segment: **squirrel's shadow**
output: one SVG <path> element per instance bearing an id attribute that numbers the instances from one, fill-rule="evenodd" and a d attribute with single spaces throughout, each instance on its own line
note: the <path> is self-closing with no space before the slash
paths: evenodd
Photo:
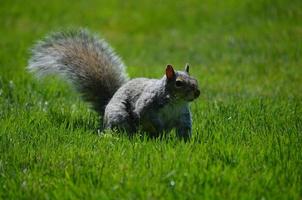
<path id="1" fill-rule="evenodd" d="M 176 132 L 170 131 L 171 132 L 166 132 L 156 135 L 152 135 L 148 133 L 144 132 L 143 132 L 139 130 L 131 134 L 128 133 L 124 131 L 120 131 L 116 129 L 114 130 L 104 130 L 98 131 L 98 135 L 102 137 L 108 137 L 125 138 L 130 141 L 135 141 L 133 142 L 139 141 L 144 142 L 148 141 L 164 143 L 168 143 L 173 142 L 173 143 L 184 142 L 186 143 L 190 141 L 190 139 L 186 139 L 177 137 L 175 133 Z"/>
<path id="2" fill-rule="evenodd" d="M 80 116 L 73 116 L 70 112 L 62 113 L 53 110 L 49 112 L 49 116 L 50 122 L 56 126 L 63 126 L 63 128 L 70 130 L 82 129 L 82 130 L 91 132 L 96 135 L 103 136 L 109 135 L 119 137 L 127 138 L 132 141 L 136 140 L 143 141 L 161 141 L 159 142 L 183 141 L 182 139 L 176 137 L 172 132 L 159 134 L 155 136 L 156 135 L 151 135 L 145 132 L 138 131 L 134 133 L 130 134 L 124 131 L 112 130 L 108 131 L 101 128 L 101 124 L 102 120 L 100 119 L 96 120 L 95 116 L 84 117 Z M 183 140 L 187 142 L 190 140 Z"/>

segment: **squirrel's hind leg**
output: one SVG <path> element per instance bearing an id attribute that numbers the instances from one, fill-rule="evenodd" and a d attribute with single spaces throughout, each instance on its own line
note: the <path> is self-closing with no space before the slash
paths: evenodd
<path id="1" fill-rule="evenodd" d="M 105 110 L 103 125 L 104 125 L 104 129 L 109 129 L 113 130 L 116 129 L 120 132 L 125 132 L 129 135 L 131 135 L 136 131 L 137 127 L 134 118 L 127 107 L 128 106 L 123 103 L 111 103 L 113 104 L 108 104 Z"/>

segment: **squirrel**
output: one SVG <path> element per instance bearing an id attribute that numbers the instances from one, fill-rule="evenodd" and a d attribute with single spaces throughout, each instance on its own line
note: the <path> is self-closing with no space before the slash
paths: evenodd
<path id="1" fill-rule="evenodd" d="M 192 121 L 189 103 L 198 97 L 200 93 L 197 80 L 189 75 L 189 66 L 187 63 L 184 71 L 175 71 L 170 63 L 166 66 L 165 73 L 163 77 L 159 79 L 135 78 L 130 80 L 126 72 L 126 67 L 119 56 L 118 57 L 114 51 L 106 41 L 91 33 L 85 29 L 77 29 L 51 33 L 42 40 L 37 42 L 31 50 L 32 55 L 28 63 L 27 69 L 38 77 L 42 77 L 49 74 L 56 74 L 64 78 L 73 85 L 86 101 L 91 103 L 94 109 L 98 112 L 102 119 L 103 123 L 103 129 L 107 129 L 123 131 L 130 135 L 140 130 L 152 136 L 157 137 L 175 128 L 177 137 L 187 140 L 191 137 L 192 127 Z"/>

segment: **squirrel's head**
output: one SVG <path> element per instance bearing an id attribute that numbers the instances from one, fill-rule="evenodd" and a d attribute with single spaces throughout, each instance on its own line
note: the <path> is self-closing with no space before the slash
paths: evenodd
<path id="1" fill-rule="evenodd" d="M 199 97 L 200 93 L 200 91 L 198 87 L 198 83 L 196 79 L 189 75 L 189 66 L 187 63 L 184 71 L 174 71 L 172 65 L 167 65 L 166 70 L 166 78 L 168 87 L 171 92 L 177 99 L 181 99 L 187 101 L 192 101 L 198 97 Z"/>

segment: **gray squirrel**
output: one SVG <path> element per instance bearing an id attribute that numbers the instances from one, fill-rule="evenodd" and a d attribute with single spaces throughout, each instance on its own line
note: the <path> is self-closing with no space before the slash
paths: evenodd
<path id="1" fill-rule="evenodd" d="M 156 137 L 175 128 L 177 136 L 186 140 L 191 137 L 192 121 L 189 107 L 189 103 L 195 99 L 200 95 L 197 80 L 189 75 L 189 67 L 187 64 L 184 71 L 174 71 L 172 65 L 167 65 L 164 76 L 160 79 L 136 78 L 129 80 L 128 76 L 125 70 L 125 66 L 121 60 L 115 53 L 108 43 L 94 35 L 85 29 L 79 29 L 60 32 L 55 32 L 38 42 L 32 49 L 32 56 L 29 61 L 27 69 L 39 77 L 51 74 L 57 74 L 63 77 L 73 85 L 86 101 L 90 102 L 95 110 L 103 117 L 103 129 L 116 129 L 120 131 L 124 131 L 131 135 L 139 130 Z"/>

